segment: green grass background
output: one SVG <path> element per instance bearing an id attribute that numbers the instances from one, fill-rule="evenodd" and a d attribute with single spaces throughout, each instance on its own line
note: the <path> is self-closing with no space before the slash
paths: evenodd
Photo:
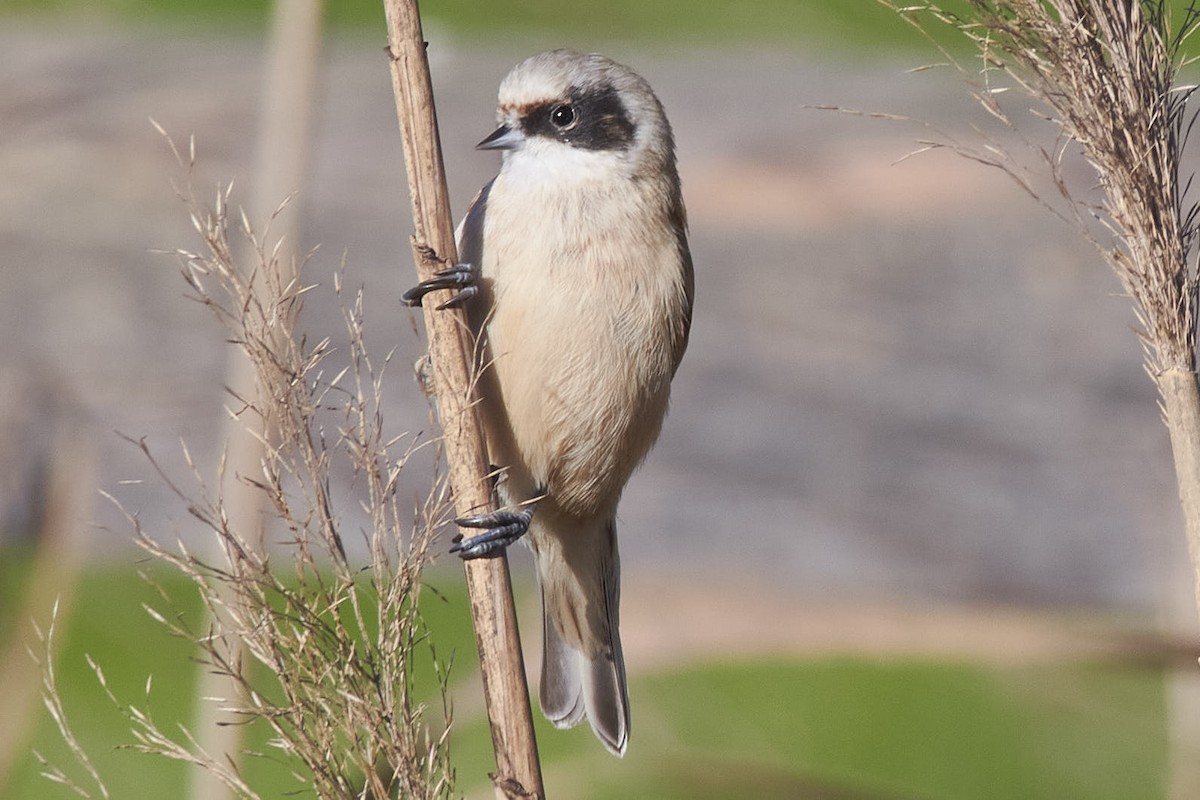
<path id="1" fill-rule="evenodd" d="M 714 660 L 632 677 L 631 700 L 635 712 L 630 754 L 619 763 L 601 749 L 586 729 L 555 731 L 538 717 L 538 732 L 548 788 L 558 798 L 923 798 L 930 800 L 1081 797 L 1120 800 L 1163 797 L 1166 751 L 1162 673 L 1155 668 L 1088 665 L 1010 668 L 920 660 L 879 661 L 855 658 L 748 659 L 714 653 Z M 61 622 L 58 664 L 62 696 L 73 727 L 117 799 L 177 797 L 186 788 L 184 768 L 176 762 L 132 751 L 128 725 L 100 688 L 84 656 L 92 656 L 120 701 L 147 709 L 167 732 L 190 718 L 195 678 L 190 645 L 172 637 L 144 611 L 143 604 L 168 611 L 157 591 L 127 568 L 114 567 L 87 572 L 68 618 Z M 443 656 L 453 654 L 452 683 L 475 692 L 476 668 L 467 602 L 455 571 L 435 573 L 431 581 L 442 596 L 427 593 L 422 610 Z M 488 728 L 482 718 L 463 719 L 453 733 L 452 753 L 463 791 L 479 787 L 492 766 Z M 41 777 L 33 756 L 21 762 L 0 796 L 12 800 L 56 799 L 75 796 Z M 301 789 L 282 766 L 267 758 L 249 759 L 248 778 L 269 797 L 282 797 Z M 72 774 L 79 774 L 50 720 L 43 715 L 31 737 L 31 746 Z M 159 567 L 152 574 L 185 618 L 198 619 L 199 604 L 191 583 Z M 4 582 L 0 608 L 12 608 L 20 580 Z M 265 731 L 251 725 L 248 748 L 266 753 Z M 428 671 L 418 689 L 437 707 Z"/>
<path id="2" fill-rule="evenodd" d="M 766 45 L 799 48 L 858 58 L 886 55 L 898 48 L 931 50 L 927 39 L 876 0 L 608 0 L 601 2 L 550 0 L 421 0 L 422 16 L 456 33 L 491 38 L 553 32 L 596 40 L 633 39 L 661 45 Z M 208 35 L 214 32 L 234 33 L 264 28 L 272 3 L 268 0 L 0 0 L 0 14 L 91 20 L 101 18 L 124 24 L 135 23 L 166 24 Z M 326 0 L 326 18 L 334 29 L 383 34 L 382 0 Z M 957 15 L 968 8 L 967 0 L 936 0 L 938 7 Z M 960 39 L 935 23 L 928 28 L 939 42 L 953 44 Z M 1180 19 L 1191 0 L 1167 0 L 1176 19 Z M 920 6 L 923 2 L 896 2 L 896 6 Z"/>
<path id="3" fill-rule="evenodd" d="M 1077 665 L 1020 669 L 915 660 L 739 658 L 717 653 L 712 660 L 632 678 L 633 734 L 629 756 L 617 763 L 585 731 L 556 732 L 538 717 L 539 740 L 550 796 L 580 798 L 907 798 L 927 800 L 1103 798 L 1163 798 L 1166 755 L 1163 673 L 1153 668 Z M 132 751 L 128 725 L 101 690 L 84 657 L 88 654 L 102 667 L 117 698 L 149 710 L 167 731 L 190 718 L 195 676 L 192 647 L 172 637 L 141 608 L 144 602 L 162 608 L 162 599 L 127 566 L 92 570 L 84 576 L 70 614 L 61 621 L 59 664 L 61 692 L 73 726 L 117 799 L 179 797 L 185 786 L 185 766 Z M 860 59 L 930 47 L 918 34 L 872 0 L 615 0 L 608 2 L 425 0 L 424 15 L 461 36 L 517 36 L 535 29 L 605 40 L 637 38 L 652 46 L 775 46 L 810 50 Z M 101 20 L 116 25 L 161 25 L 173 35 L 253 34 L 262 28 L 269 4 L 263 0 L 0 0 L 0 23 L 20 18 Z M 453 653 L 455 683 L 475 681 L 475 659 L 467 606 L 456 571 L 433 577 L 442 598 L 428 593 L 423 611 L 442 655 Z M 452 739 L 461 790 L 479 789 L 492 765 L 488 730 L 484 720 L 460 718 Z M 330 0 L 328 14 L 336 29 L 382 37 L 382 14 L 377 0 Z M 21 762 L 0 795 L 8 800 L 51 800 L 75 796 L 42 778 L 32 755 Z M 9 637 L 28 553 L 0 551 L 0 637 Z M 269 798 L 299 790 L 285 768 L 266 758 L 251 758 L 247 768 L 250 779 Z M 70 770 L 71 760 L 50 720 L 42 714 L 29 742 L 50 760 Z M 161 570 L 155 573 L 183 615 L 199 618 L 199 602 L 189 582 Z M 249 747 L 265 752 L 266 731 L 250 726 Z"/>
<path id="4" fill-rule="evenodd" d="M 420 3 L 423 17 L 458 34 L 491 38 L 553 32 L 596 40 L 633 39 L 664 45 L 723 45 L 768 44 L 776 46 L 814 48 L 833 53 L 849 49 L 859 56 L 898 46 L 920 47 L 922 37 L 874 0 L 607 0 L 603 2 L 564 2 L 557 0 L 425 0 Z M 56 18 L 104 19 L 123 24 L 135 23 L 166 24 L 207 35 L 215 32 L 235 33 L 264 27 L 270 8 L 269 0 L 38 0 L 0 0 L 0 12 Z M 327 20 L 337 30 L 384 34 L 381 0 L 326 0 Z M 944 8 L 955 10 L 964 7 L 964 0 L 943 0 Z"/>

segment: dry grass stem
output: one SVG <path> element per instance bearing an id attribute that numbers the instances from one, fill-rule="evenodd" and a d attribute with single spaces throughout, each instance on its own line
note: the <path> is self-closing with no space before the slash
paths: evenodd
<path id="1" fill-rule="evenodd" d="M 107 786 L 77 738 L 70 724 L 58 689 L 57 674 L 53 658 L 48 655 L 54 653 L 59 609 L 59 603 L 55 602 L 49 623 L 44 633 L 38 628 L 36 635 L 41 646 L 41 652 L 47 654 L 43 666 L 43 702 L 64 741 L 84 775 L 83 782 L 69 775 L 59 766 L 52 764 L 35 750 L 34 755 L 42 766 L 42 775 L 53 782 L 69 787 L 79 796 L 85 798 L 100 798 L 107 800 L 110 796 Z"/>
<path id="2" fill-rule="evenodd" d="M 480 660 L 480 671 L 497 767 L 492 779 L 498 796 L 512 798 L 545 797 L 507 558 L 502 552 L 493 557 L 463 562 Z M 391 76 L 405 161 L 414 230 L 411 243 L 419 280 L 430 278 L 435 267 L 455 261 L 456 248 L 425 43 L 417 0 L 384 0 Z M 477 345 L 460 310 L 434 311 L 438 301 L 432 296 L 424 305 L 424 318 L 429 337 L 429 363 L 455 505 L 460 517 L 493 509 L 492 485 L 481 421 L 473 395 L 479 372 L 474 370 Z"/>

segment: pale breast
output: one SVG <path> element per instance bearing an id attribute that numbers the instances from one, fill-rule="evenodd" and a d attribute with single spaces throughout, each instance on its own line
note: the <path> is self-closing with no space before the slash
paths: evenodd
<path id="1" fill-rule="evenodd" d="M 672 366 L 672 331 L 683 300 L 676 242 L 662 226 L 649 225 L 635 198 L 611 198 L 559 209 L 536 221 L 518 212 L 529 205 L 512 202 L 499 179 L 489 198 L 483 273 L 491 289 L 493 305 L 486 329 L 495 386 L 503 402 L 487 404 L 506 419 L 494 421 L 511 430 L 513 453 L 537 484 L 544 485 L 564 511 L 584 515 L 615 503 L 623 484 L 656 439 L 666 410 Z"/>

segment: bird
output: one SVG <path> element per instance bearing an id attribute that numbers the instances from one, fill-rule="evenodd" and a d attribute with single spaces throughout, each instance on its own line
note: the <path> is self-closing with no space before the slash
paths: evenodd
<path id="1" fill-rule="evenodd" d="M 451 550 L 464 558 L 485 557 L 523 538 L 533 551 L 542 602 L 543 657 L 538 696 L 544 715 L 560 729 L 586 720 L 610 752 L 623 757 L 629 740 L 630 718 L 626 673 L 619 632 L 620 576 L 616 513 L 622 491 L 659 436 L 668 405 L 671 383 L 689 342 L 695 281 L 672 130 L 658 97 L 635 71 L 603 56 L 560 49 L 531 56 L 513 67 L 499 85 L 496 129 L 476 147 L 503 153 L 499 173 L 478 192 L 457 230 L 459 261 L 405 293 L 404 301 L 417 306 L 431 290 L 455 290 L 439 308 L 462 306 L 479 343 L 479 391 L 489 459 L 497 467 L 500 511 L 456 520 L 459 526 L 485 532 L 457 540 Z"/>

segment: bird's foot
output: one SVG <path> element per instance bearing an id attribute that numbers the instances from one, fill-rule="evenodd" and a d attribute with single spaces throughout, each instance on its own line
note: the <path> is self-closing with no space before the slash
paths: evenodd
<path id="1" fill-rule="evenodd" d="M 452 289 L 457 290 L 451 298 L 437 307 L 438 310 L 459 306 L 477 294 L 479 274 L 475 266 L 468 263 L 460 263 L 450 267 L 436 271 L 431 279 L 421 282 L 401 295 L 403 302 L 411 306 L 420 306 L 428 293 L 442 289 Z"/>
<path id="2" fill-rule="evenodd" d="M 529 504 L 516 511 L 501 510 L 488 514 L 456 519 L 456 525 L 469 528 L 486 529 L 483 533 L 464 539 L 460 533 L 449 551 L 457 554 L 464 560 L 485 557 L 504 550 L 527 533 L 535 508 L 535 504 Z"/>

